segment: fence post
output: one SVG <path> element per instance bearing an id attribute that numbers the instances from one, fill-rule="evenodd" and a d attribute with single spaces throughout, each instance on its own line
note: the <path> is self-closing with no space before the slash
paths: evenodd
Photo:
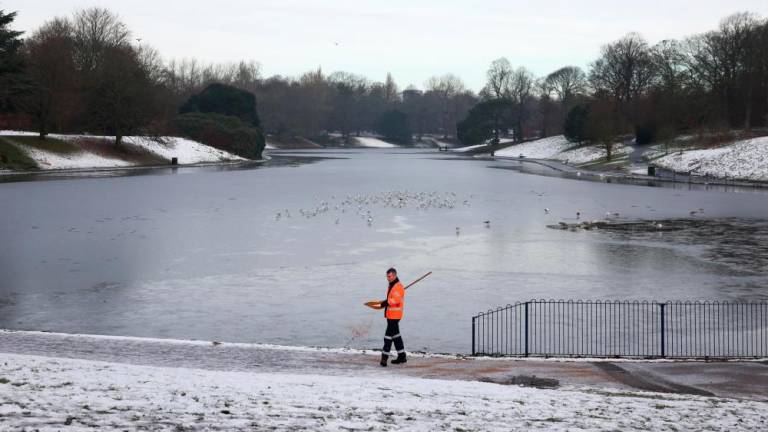
<path id="1" fill-rule="evenodd" d="M 475 326 L 477 317 L 472 317 L 472 356 L 475 356 L 476 352 L 475 345 L 475 334 L 476 330 Z"/>
<path id="2" fill-rule="evenodd" d="M 529 357 L 529 302 L 525 302 L 525 347 L 524 353 L 525 357 Z"/>
<path id="3" fill-rule="evenodd" d="M 660 306 L 661 312 L 660 317 L 661 315 L 661 357 L 664 358 L 665 356 L 665 304 L 661 302 Z"/>

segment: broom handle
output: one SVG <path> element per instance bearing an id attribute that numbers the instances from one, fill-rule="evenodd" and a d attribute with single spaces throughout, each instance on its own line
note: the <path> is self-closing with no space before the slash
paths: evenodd
<path id="1" fill-rule="evenodd" d="M 414 285 L 428 276 L 432 274 L 432 271 L 430 271 L 408 285 L 403 289 L 406 290 L 410 287 Z"/>

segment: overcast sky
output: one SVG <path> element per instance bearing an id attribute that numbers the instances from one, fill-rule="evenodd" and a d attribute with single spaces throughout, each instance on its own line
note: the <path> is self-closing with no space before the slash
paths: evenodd
<path id="1" fill-rule="evenodd" d="M 119 0 L 0 0 L 0 9 L 19 12 L 14 27 L 18 30 L 31 31 L 53 16 L 70 16 L 74 10 L 94 6 L 105 7 L 117 13 L 132 31 L 135 37 L 157 48 L 166 59 L 194 58 L 208 62 L 227 62 L 245 59 L 259 61 L 265 75 L 295 76 L 320 66 L 327 72 L 346 70 L 381 82 L 389 71 L 401 87 L 411 84 L 421 87 L 430 76 L 454 73 L 476 92 L 484 85 L 486 69 L 492 60 L 504 56 L 515 66 L 526 66 L 538 75 L 543 75 L 568 64 L 585 67 L 598 56 L 600 46 L 632 31 L 639 32 L 652 44 L 664 39 L 681 39 L 689 35 L 715 29 L 722 18 L 735 12 L 748 11 L 768 17 L 768 0 L 651 0 L 632 2 L 631 6 L 617 0 L 557 1 L 472 0 L 468 1 L 436 0 L 323 0 Z"/>

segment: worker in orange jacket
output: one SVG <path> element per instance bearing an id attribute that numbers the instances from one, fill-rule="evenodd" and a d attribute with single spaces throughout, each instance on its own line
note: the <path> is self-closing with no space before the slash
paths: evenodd
<path id="1" fill-rule="evenodd" d="M 391 361 L 392 364 L 397 364 L 406 363 L 406 356 L 404 348 L 404 344 L 399 329 L 399 322 L 403 315 L 404 301 L 405 291 L 397 276 L 397 272 L 393 267 L 387 270 L 386 276 L 389 283 L 386 300 L 382 301 L 381 305 L 385 310 L 384 314 L 387 321 L 387 326 L 384 338 L 384 343 L 380 365 L 385 367 L 390 354 L 390 349 L 393 342 L 397 351 L 397 358 Z"/>

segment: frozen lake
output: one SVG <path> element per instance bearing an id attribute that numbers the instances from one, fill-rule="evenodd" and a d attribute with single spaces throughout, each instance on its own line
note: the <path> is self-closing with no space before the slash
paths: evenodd
<path id="1" fill-rule="evenodd" d="M 114 176 L 0 183 L 0 275 L 0 328 L 101 334 L 363 348 L 380 347 L 385 324 L 382 313 L 362 307 L 364 301 L 385 297 L 385 269 L 394 265 L 405 283 L 430 270 L 434 274 L 408 292 L 402 329 L 407 349 L 467 353 L 471 347 L 471 316 L 482 310 L 527 299 L 768 300 L 768 195 L 761 192 L 724 192 L 609 184 L 519 173 L 519 162 L 477 160 L 418 150 L 325 150 L 274 153 L 272 162 L 243 169 L 201 168 L 132 172 L 146 175 Z M 610 212 L 629 220 L 691 219 L 685 230 L 634 234 L 603 231 L 559 231 L 545 225 L 576 221 L 578 211 L 581 219 L 600 219 Z"/>

